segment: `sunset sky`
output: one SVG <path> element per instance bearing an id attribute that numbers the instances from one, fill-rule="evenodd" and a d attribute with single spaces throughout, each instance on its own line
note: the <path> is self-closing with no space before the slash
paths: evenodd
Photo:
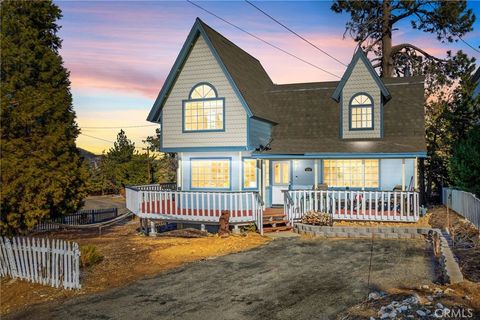
<path id="1" fill-rule="evenodd" d="M 140 149 L 143 145 L 141 140 L 155 133 L 156 126 L 145 119 L 196 18 L 200 18 L 239 46 L 260 60 L 275 83 L 311 82 L 338 79 L 299 61 L 245 34 L 187 2 L 127 2 L 55 1 L 63 11 L 60 36 L 63 40 L 62 55 L 66 66 L 71 72 L 72 91 L 77 120 L 82 132 L 77 141 L 79 147 L 98 153 L 111 147 L 121 126 Z M 354 43 L 348 35 L 343 39 L 345 23 L 349 17 L 345 14 L 335 14 L 330 9 L 331 1 L 325 2 L 255 2 L 255 4 L 300 34 L 345 63 L 350 61 L 354 48 Z M 201 2 L 200 5 L 250 32 L 341 77 L 345 69 L 343 65 L 316 50 L 275 23 L 245 2 Z M 394 43 L 410 42 L 437 56 L 444 56 L 447 50 L 461 50 L 480 60 L 480 55 L 462 42 L 441 44 L 430 34 L 412 30 L 407 22 L 394 32 Z M 473 31 L 463 38 L 477 48 L 480 44 L 480 2 L 469 2 L 477 17 Z"/>

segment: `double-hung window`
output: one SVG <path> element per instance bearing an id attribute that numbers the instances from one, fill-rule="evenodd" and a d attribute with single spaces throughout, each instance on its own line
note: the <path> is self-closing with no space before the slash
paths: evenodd
<path id="1" fill-rule="evenodd" d="M 353 96 L 350 102 L 350 130 L 364 130 L 373 129 L 373 110 L 374 106 L 371 97 L 362 93 L 360 93 Z"/>
<path id="2" fill-rule="evenodd" d="M 186 132 L 211 131 L 224 131 L 224 99 L 218 97 L 217 93 L 214 87 L 206 83 L 201 83 L 192 88 L 188 100 L 183 100 L 183 131 Z"/>

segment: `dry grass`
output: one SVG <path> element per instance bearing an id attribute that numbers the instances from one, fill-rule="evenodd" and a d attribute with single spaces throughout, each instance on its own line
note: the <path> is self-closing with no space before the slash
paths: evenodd
<path id="1" fill-rule="evenodd" d="M 49 287 L 18 280 L 2 279 L 0 283 L 1 295 L 0 314 L 4 314 L 19 310 L 33 304 L 56 300 L 98 292 L 122 286 L 134 281 L 178 266 L 182 264 L 203 259 L 220 256 L 253 248 L 264 244 L 270 240 L 255 233 L 221 238 L 215 235 L 204 238 L 155 238 L 142 236 L 137 234 L 138 221 L 134 221 L 125 225 L 114 227 L 100 235 L 95 231 L 76 231 L 49 233 L 48 237 L 72 240 L 77 242 L 82 246 L 91 245 L 95 246 L 104 258 L 101 262 L 83 270 L 81 277 L 82 289 L 71 291 Z"/>

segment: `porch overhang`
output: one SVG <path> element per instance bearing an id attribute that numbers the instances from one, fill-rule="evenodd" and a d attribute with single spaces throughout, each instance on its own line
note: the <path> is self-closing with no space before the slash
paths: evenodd
<path id="1" fill-rule="evenodd" d="M 427 152 L 410 152 L 408 153 L 316 153 L 294 154 L 277 154 L 255 153 L 252 154 L 252 158 L 261 159 L 373 159 L 394 159 L 417 158 L 427 158 Z"/>

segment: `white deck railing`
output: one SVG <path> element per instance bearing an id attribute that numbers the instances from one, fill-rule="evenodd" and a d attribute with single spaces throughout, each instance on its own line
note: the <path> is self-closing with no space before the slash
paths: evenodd
<path id="1" fill-rule="evenodd" d="M 390 221 L 411 222 L 419 220 L 419 196 L 418 192 L 406 191 L 376 191 L 322 190 L 289 190 L 284 192 L 284 210 L 288 218 L 292 223 L 301 219 L 306 212 L 311 211 L 317 211 L 332 214 L 334 220 Z"/>
<path id="2" fill-rule="evenodd" d="M 218 223 L 222 211 L 230 211 L 230 224 L 240 224 L 255 223 L 260 232 L 263 232 L 263 203 L 257 192 L 225 192 L 203 191 L 184 191 L 160 190 L 154 191 L 155 187 L 149 186 L 126 187 L 126 204 L 128 209 L 141 218 L 168 220 L 169 221 L 208 223 Z"/>
<path id="3" fill-rule="evenodd" d="M 480 200 L 474 194 L 464 191 L 447 188 L 443 188 L 443 204 L 446 205 L 473 223 L 476 227 L 480 229 Z"/>

